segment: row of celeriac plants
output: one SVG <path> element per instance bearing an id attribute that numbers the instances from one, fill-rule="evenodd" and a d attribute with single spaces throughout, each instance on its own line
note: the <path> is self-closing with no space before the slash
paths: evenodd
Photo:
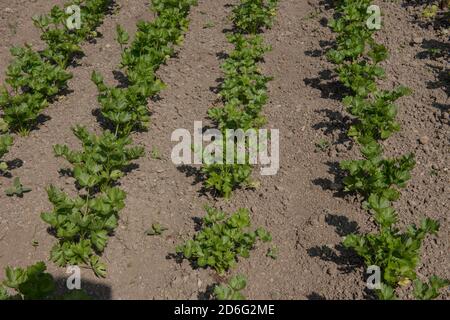
<path id="1" fill-rule="evenodd" d="M 348 173 L 344 181 L 345 191 L 356 192 L 364 197 L 363 207 L 373 214 L 377 229 L 376 233 L 364 234 L 353 234 L 346 237 L 343 243 L 346 247 L 353 249 L 364 261 L 367 266 L 379 266 L 381 273 L 381 287 L 375 291 L 380 299 L 396 299 L 395 289 L 399 286 L 405 286 L 414 280 L 414 294 L 417 299 L 431 299 L 439 296 L 439 290 L 450 283 L 435 276 L 430 277 L 429 282 L 425 283 L 417 278 L 416 269 L 420 261 L 420 251 L 422 243 L 427 234 L 437 234 L 439 227 L 438 221 L 424 218 L 419 226 L 411 225 L 403 232 L 397 227 L 398 217 L 392 203 L 400 197 L 399 188 L 403 188 L 411 177 L 410 173 L 415 165 L 414 155 L 410 154 L 395 158 L 388 158 L 383 155 L 383 145 L 379 142 L 386 139 L 401 129 L 396 120 L 397 108 L 394 101 L 411 92 L 406 87 L 399 87 L 392 90 L 382 90 L 377 87 L 377 81 L 383 78 L 385 74 L 384 69 L 379 64 L 388 58 L 387 48 L 373 39 L 376 28 L 369 28 L 367 23 L 372 17 L 372 11 L 368 10 L 372 0 L 339 0 L 336 8 L 339 17 L 331 21 L 330 26 L 337 34 L 336 47 L 328 52 L 328 58 L 337 65 L 336 70 L 340 81 L 348 90 L 343 102 L 348 112 L 355 117 L 355 123 L 350 128 L 348 134 L 359 144 L 363 159 L 342 161 L 340 167 Z"/>
<path id="2" fill-rule="evenodd" d="M 92 79 L 99 91 L 98 99 L 105 131 L 99 135 L 91 133 L 83 126 L 77 126 L 72 130 L 82 144 L 82 150 L 75 151 L 64 145 L 54 145 L 55 155 L 63 157 L 72 164 L 71 173 L 75 179 L 79 195 L 73 198 L 51 185 L 47 191 L 54 210 L 40 214 L 42 219 L 49 224 L 54 231 L 58 241 L 51 250 L 50 259 L 59 266 L 78 265 L 87 266 L 93 270 L 98 277 L 106 276 L 106 265 L 100 261 L 100 256 L 106 247 L 109 237 L 117 226 L 119 213 L 125 204 L 126 193 L 117 186 L 120 179 L 133 160 L 143 156 L 145 150 L 141 147 L 132 146 L 131 133 L 146 128 L 149 121 L 148 100 L 164 88 L 164 84 L 156 77 L 155 72 L 174 52 L 174 46 L 181 43 L 189 23 L 187 16 L 191 7 L 196 4 L 196 0 L 152 0 L 151 2 L 156 18 L 150 22 L 138 22 L 134 40 L 128 46 L 129 36 L 122 27 L 117 26 L 117 40 L 122 48 L 122 59 L 120 67 L 126 76 L 129 84 L 125 87 L 108 87 L 98 72 L 93 72 Z M 43 263 L 38 263 L 26 269 L 7 268 L 5 286 L 17 291 L 17 297 L 28 299 L 40 299 L 52 297 L 54 293 L 54 284 Z M 0 287 L 0 298 L 12 298 L 6 292 L 4 287 Z M 84 296 L 76 292 L 71 297 L 79 298 Z"/>
<path id="3" fill-rule="evenodd" d="M 35 26 L 41 30 L 41 38 L 47 46 L 41 51 L 36 51 L 28 44 L 23 47 L 12 47 L 11 52 L 14 59 L 7 68 L 5 86 L 0 86 L 0 174 L 8 169 L 7 163 L 1 161 L 2 157 L 7 153 L 13 142 L 13 138 L 9 133 L 16 132 L 22 135 L 26 135 L 36 126 L 42 111 L 54 100 L 57 95 L 62 94 L 67 87 L 68 80 L 72 78 L 72 74 L 66 70 L 76 56 L 83 54 L 80 44 L 85 41 L 93 38 L 98 35 L 95 30 L 100 25 L 112 3 L 112 0 L 76 0 L 68 2 L 63 9 L 55 5 L 49 14 L 35 17 L 33 19 Z M 67 13 L 65 9 L 76 4 L 80 10 L 81 24 L 78 28 L 69 29 L 67 22 L 73 13 Z"/>
<path id="4" fill-rule="evenodd" d="M 25 135 L 35 126 L 42 111 L 56 95 L 61 94 L 67 87 L 67 82 L 73 75 L 66 70 L 75 57 L 83 53 L 80 44 L 84 41 L 91 39 L 97 35 L 95 31 L 97 27 L 102 21 L 112 2 L 111 0 L 84 0 L 82 1 L 71 1 L 62 8 L 54 6 L 49 14 L 32 18 L 34 23 L 41 31 L 41 39 L 47 46 L 41 51 L 35 51 L 29 44 L 22 47 L 15 47 L 10 50 L 14 59 L 7 69 L 6 76 L 6 82 L 10 87 L 2 87 L 0 94 L 0 107 L 3 113 L 3 119 L 12 131 Z M 69 29 L 67 22 L 71 15 L 65 12 L 65 8 L 73 5 L 78 5 L 82 19 L 79 28 Z"/>
<path id="5" fill-rule="evenodd" d="M 262 74 L 259 64 L 263 59 L 265 53 L 272 49 L 264 43 L 263 38 L 260 34 L 264 28 L 271 28 L 275 16 L 278 0 L 244 0 L 233 11 L 232 20 L 234 24 L 234 32 L 228 35 L 228 41 L 234 46 L 234 50 L 230 53 L 222 66 L 225 76 L 219 93 L 223 106 L 211 108 L 207 114 L 214 121 L 225 138 L 227 129 L 237 130 L 241 128 L 244 132 L 250 129 L 259 129 L 267 122 L 261 112 L 268 99 L 267 84 L 272 78 Z M 243 164 L 238 163 L 236 150 L 232 150 L 235 157 L 235 164 L 226 164 L 226 138 L 223 143 L 224 156 L 223 164 L 217 163 L 203 166 L 202 171 L 206 178 L 205 187 L 228 199 L 235 188 L 250 187 L 254 184 L 251 182 L 252 167 L 247 156 Z"/>
<path id="6" fill-rule="evenodd" d="M 209 110 L 209 116 L 223 133 L 228 129 L 241 129 L 245 130 L 260 128 L 266 121 L 260 113 L 268 98 L 266 83 L 272 78 L 263 75 L 260 70 L 258 64 L 262 61 L 264 53 L 271 49 L 265 45 L 261 33 L 266 29 L 271 27 L 275 14 L 278 0 L 240 0 L 239 4 L 235 5 L 232 11 L 231 20 L 233 24 L 233 31 L 227 35 L 228 41 L 236 47 L 228 56 L 222 67 L 225 74 L 219 93 L 223 103 L 223 107 L 216 107 Z M 176 251 L 183 257 L 190 260 L 200 267 L 209 267 L 214 269 L 219 275 L 223 275 L 231 268 L 235 266 L 239 258 L 247 258 L 257 241 L 270 242 L 273 237 L 262 227 L 250 232 L 251 221 L 248 209 L 239 209 L 228 218 L 224 212 L 207 207 L 207 213 L 202 222 L 202 228 L 192 239 L 177 247 Z M 206 177 L 206 187 L 215 191 L 219 195 L 228 198 L 234 189 L 248 184 L 252 169 L 248 162 L 244 164 L 217 164 L 205 165 L 202 170 Z M 238 275 L 231 278 L 229 284 L 223 284 L 215 287 L 214 293 L 217 299 L 245 299 L 240 291 L 246 286 L 246 280 L 244 276 Z M 275 259 L 275 254 L 267 254 Z"/>
<path id="7" fill-rule="evenodd" d="M 36 51 L 28 44 L 23 47 L 15 47 L 11 49 L 13 60 L 7 68 L 5 85 L 0 87 L 0 108 L 1 112 L 0 123 L 0 174 L 8 170 L 7 163 L 1 161 L 2 157 L 6 154 L 13 143 L 12 133 L 26 135 L 36 126 L 41 113 L 55 98 L 66 90 L 68 80 L 72 78 L 72 74 L 66 70 L 76 57 L 83 54 L 81 43 L 97 36 L 96 29 L 102 22 L 113 2 L 112 0 L 74 0 L 67 3 L 62 7 L 54 6 L 49 14 L 33 17 L 34 25 L 41 30 L 41 40 L 47 45 L 42 51 Z M 0 300 L 22 298 L 37 299 L 52 295 L 55 290 L 55 284 L 51 275 L 45 273 L 46 266 L 42 261 L 25 269 L 6 267 L 6 278 L 0 286 Z M 72 28 L 67 23 L 73 13 L 66 9 L 74 5 L 78 6 L 81 20 L 81 24 Z M 60 298 L 83 298 L 82 294 L 76 290 Z M 17 291 L 17 295 L 10 295 L 5 288 Z"/>

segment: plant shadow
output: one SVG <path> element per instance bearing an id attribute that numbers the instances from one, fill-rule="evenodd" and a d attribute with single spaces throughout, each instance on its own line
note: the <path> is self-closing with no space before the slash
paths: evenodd
<path id="1" fill-rule="evenodd" d="M 333 262 L 338 266 L 338 270 L 346 274 L 354 272 L 355 269 L 363 266 L 363 260 L 352 250 L 345 247 L 340 243 L 331 248 L 325 245 L 312 247 L 306 250 L 310 257 L 317 257 L 326 262 Z M 359 227 L 357 223 L 353 221 L 350 221 L 346 216 L 328 214 L 325 219 L 325 222 L 329 225 L 335 227 L 335 232 L 342 237 L 350 234 L 359 232 Z"/>
<path id="2" fill-rule="evenodd" d="M 112 288 L 108 285 L 98 282 L 81 278 L 81 289 L 83 290 L 95 300 L 112 300 Z M 56 295 L 62 295 L 69 292 L 69 289 L 67 289 L 67 278 L 61 277 L 56 277 L 54 278 L 56 285 Z"/>

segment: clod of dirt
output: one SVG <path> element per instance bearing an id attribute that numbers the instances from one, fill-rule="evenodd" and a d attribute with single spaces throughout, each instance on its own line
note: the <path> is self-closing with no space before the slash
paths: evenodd
<path id="1" fill-rule="evenodd" d="M 420 136 L 419 142 L 424 145 L 428 144 L 430 140 L 431 139 L 427 136 L 422 136 L 421 138 Z"/>

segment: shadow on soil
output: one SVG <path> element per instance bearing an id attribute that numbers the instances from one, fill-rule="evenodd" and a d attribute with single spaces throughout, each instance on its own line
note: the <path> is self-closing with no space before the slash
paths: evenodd
<path id="1" fill-rule="evenodd" d="M 306 296 L 308 300 L 326 300 L 326 298 L 318 293 L 316 292 L 311 292 L 313 293 L 309 294 Z"/>
<path id="2" fill-rule="evenodd" d="M 13 176 L 11 170 L 14 170 L 23 166 L 23 160 L 17 158 L 12 160 L 6 161 L 7 167 L 7 171 L 0 171 L 0 176 L 11 179 Z"/>
<path id="3" fill-rule="evenodd" d="M 306 78 L 303 80 L 306 85 L 321 91 L 321 97 L 325 99 L 329 99 L 341 101 L 345 97 L 345 93 L 348 92 L 347 88 L 345 87 L 339 82 L 337 77 L 330 69 L 320 71 L 317 77 L 310 78 Z M 308 51 L 304 53 L 308 55 L 319 54 L 319 51 Z"/>
<path id="4" fill-rule="evenodd" d="M 319 257 L 321 260 L 334 263 L 338 266 L 338 270 L 346 274 L 354 272 L 356 268 L 361 267 L 363 264 L 361 259 L 352 251 L 346 248 L 341 244 L 336 244 L 333 249 L 325 245 L 317 246 L 307 249 L 307 252 L 310 257 Z M 325 222 L 329 225 L 335 227 L 335 232 L 342 237 L 354 233 L 358 233 L 359 228 L 356 222 L 350 220 L 344 216 L 328 214 L 325 219 Z"/>
<path id="5" fill-rule="evenodd" d="M 337 162 L 328 161 L 328 162 L 324 163 L 329 167 L 328 172 L 334 176 L 334 180 L 326 178 L 317 178 L 312 180 L 312 184 L 319 186 L 326 191 L 332 191 L 334 197 L 340 197 L 342 198 L 349 194 L 343 191 L 343 181 L 346 175 L 344 171 L 340 169 L 339 163 Z"/>
<path id="6" fill-rule="evenodd" d="M 99 282 L 88 280 L 83 280 L 82 278 L 81 285 L 81 289 L 85 291 L 91 297 L 96 300 L 112 300 L 112 290 L 110 286 L 103 284 Z M 56 295 L 61 295 L 68 292 L 66 284 L 67 278 L 59 277 L 55 277 L 55 281 L 57 285 Z"/>
<path id="7" fill-rule="evenodd" d="M 416 58 L 421 59 L 439 60 L 444 61 L 444 66 L 440 67 L 435 65 L 427 64 L 427 65 L 432 71 L 435 75 L 435 81 L 429 81 L 426 83 L 428 89 L 438 89 L 440 88 L 445 91 L 446 95 L 450 97 L 450 72 L 448 64 L 445 66 L 445 60 L 447 63 L 450 59 L 450 44 L 432 39 L 430 40 L 423 40 L 421 47 L 425 51 L 419 52 L 416 56 Z M 434 103 L 433 105 L 437 108 L 443 111 L 450 111 L 450 104 L 444 104 Z"/>

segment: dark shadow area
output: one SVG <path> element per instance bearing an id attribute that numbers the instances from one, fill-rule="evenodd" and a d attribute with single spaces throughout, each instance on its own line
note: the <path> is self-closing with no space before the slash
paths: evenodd
<path id="1" fill-rule="evenodd" d="M 198 294 L 198 300 L 214 300 L 214 289 L 217 284 L 210 284 L 209 286 L 208 284 L 205 290 L 206 291 L 200 292 Z"/>
<path id="2" fill-rule="evenodd" d="M 341 244 L 338 244 L 332 249 L 325 245 L 317 246 L 307 249 L 307 252 L 310 257 L 317 257 L 324 261 L 329 262 L 333 262 L 338 266 L 338 270 L 343 273 L 346 274 L 354 272 L 356 268 L 363 266 L 363 262 L 353 251 L 346 248 Z"/>
<path id="3" fill-rule="evenodd" d="M 416 58 L 421 59 L 427 59 L 434 60 L 441 59 L 444 65 L 441 67 L 427 63 L 427 67 L 431 69 L 435 76 L 435 81 L 428 81 L 426 84 L 428 89 L 440 89 L 444 90 L 447 96 L 450 97 L 450 70 L 448 66 L 448 61 L 450 61 L 450 42 L 444 42 L 432 39 L 422 40 L 421 48 L 425 50 L 416 54 Z M 433 102 L 433 106 L 443 111 L 448 111 L 450 108 L 450 104 L 434 103 Z"/>
<path id="4" fill-rule="evenodd" d="M 325 99 L 329 99 L 341 101 L 348 93 L 348 89 L 339 82 L 337 76 L 330 70 L 323 70 L 319 72 L 318 77 L 310 78 L 306 78 L 303 80 L 306 85 L 321 91 L 321 97 Z M 314 52 L 308 51 L 304 54 L 311 54 Z M 315 53 L 318 54 L 318 52 Z"/>
<path id="5" fill-rule="evenodd" d="M 194 177 L 194 180 L 191 185 L 195 185 L 201 183 L 205 180 L 204 174 L 201 171 L 201 169 L 190 165 L 188 165 L 182 164 L 184 165 L 177 166 L 177 170 L 182 173 L 184 173 L 186 177 Z"/>
<path id="6" fill-rule="evenodd" d="M 216 84 L 215 86 L 210 86 L 209 89 L 212 92 L 216 94 L 219 94 L 222 85 L 225 80 L 224 78 L 220 77 L 215 80 Z"/>
<path id="7" fill-rule="evenodd" d="M 335 8 L 337 4 L 336 5 L 337 0 L 321 0 L 320 2 L 319 0 L 319 5 L 323 6 L 326 10 L 329 10 Z"/>
<path id="8" fill-rule="evenodd" d="M 87 280 L 83 278 L 83 271 L 88 272 L 82 268 L 81 271 L 81 289 L 85 291 L 91 297 L 96 300 L 112 300 L 112 290 L 110 286 L 95 281 Z M 66 284 L 67 278 L 59 277 L 54 278 L 57 287 L 56 290 L 56 295 L 62 295 L 67 293 L 71 290 L 68 289 Z"/>
<path id="9" fill-rule="evenodd" d="M 218 59 L 221 60 L 226 60 L 229 56 L 229 54 L 228 53 L 224 51 L 221 51 L 215 54 Z"/>
<path id="10" fill-rule="evenodd" d="M 16 158 L 16 159 L 5 161 L 7 166 L 7 171 L 0 171 L 0 176 L 2 176 L 9 179 L 13 177 L 12 173 L 9 171 L 14 170 L 23 166 L 23 160 Z"/>
<path id="11" fill-rule="evenodd" d="M 306 296 L 308 300 L 326 300 L 326 298 L 322 295 L 320 295 L 320 294 L 316 292 L 311 292 L 313 293 L 309 294 Z"/>
<path id="12" fill-rule="evenodd" d="M 339 215 L 328 214 L 325 218 L 325 222 L 329 225 L 335 227 L 335 231 L 339 236 L 344 237 L 354 233 L 358 233 L 359 232 L 359 228 L 358 224 L 354 221 L 350 221 L 347 217 Z"/>
<path id="13" fill-rule="evenodd" d="M 10 171 L 10 170 L 14 170 L 19 168 L 23 166 L 23 160 L 17 158 L 12 160 L 6 161 L 6 164 L 8 168 L 8 171 L 2 172 L 0 170 L 2 176 L 9 178 L 12 178 L 12 174 Z"/>
<path id="14" fill-rule="evenodd" d="M 345 171 L 341 170 L 338 162 L 327 161 L 326 164 L 329 167 L 328 172 L 334 176 L 334 181 L 327 178 L 317 178 L 311 181 L 313 184 L 319 186 L 324 190 L 333 191 L 333 197 L 344 197 L 348 194 L 343 191 L 343 181 L 346 175 Z"/>
<path id="15" fill-rule="evenodd" d="M 62 168 L 58 170 L 58 173 L 60 177 L 73 177 L 73 173 L 71 169 L 69 168 Z"/>
<path id="16" fill-rule="evenodd" d="M 340 244 L 335 245 L 333 249 L 325 245 L 317 246 L 307 249 L 307 252 L 310 257 L 319 257 L 322 261 L 332 262 L 338 265 L 338 270 L 344 273 L 349 273 L 354 272 L 355 268 L 363 266 L 363 261 L 353 250 L 345 248 L 341 242 Z M 341 237 L 354 233 L 358 233 L 359 227 L 355 221 L 350 221 L 346 216 L 328 214 L 325 219 L 325 222 L 329 225 L 335 227 L 335 232 Z"/>
<path id="17" fill-rule="evenodd" d="M 203 224 L 203 219 L 199 217 L 193 217 L 192 219 L 194 223 L 194 230 L 197 232 L 201 231 Z"/>
<path id="18" fill-rule="evenodd" d="M 441 110 L 442 111 L 450 112 L 450 104 L 444 104 L 433 102 L 432 105 L 434 107 Z"/>
<path id="19" fill-rule="evenodd" d="M 347 133 L 351 125 L 354 124 L 354 120 L 347 116 L 344 116 L 342 112 L 329 109 L 322 109 L 314 112 L 324 115 L 326 119 L 313 125 L 312 128 L 317 130 L 324 129 L 324 134 L 328 135 L 338 132 L 338 137 L 334 144 L 341 144 L 345 142 L 352 142 L 352 140 L 348 137 Z"/>
<path id="20" fill-rule="evenodd" d="M 118 88 L 125 88 L 129 86 L 130 84 L 128 77 L 122 72 L 118 70 L 113 70 L 112 72 L 115 80 L 118 82 Z"/>

